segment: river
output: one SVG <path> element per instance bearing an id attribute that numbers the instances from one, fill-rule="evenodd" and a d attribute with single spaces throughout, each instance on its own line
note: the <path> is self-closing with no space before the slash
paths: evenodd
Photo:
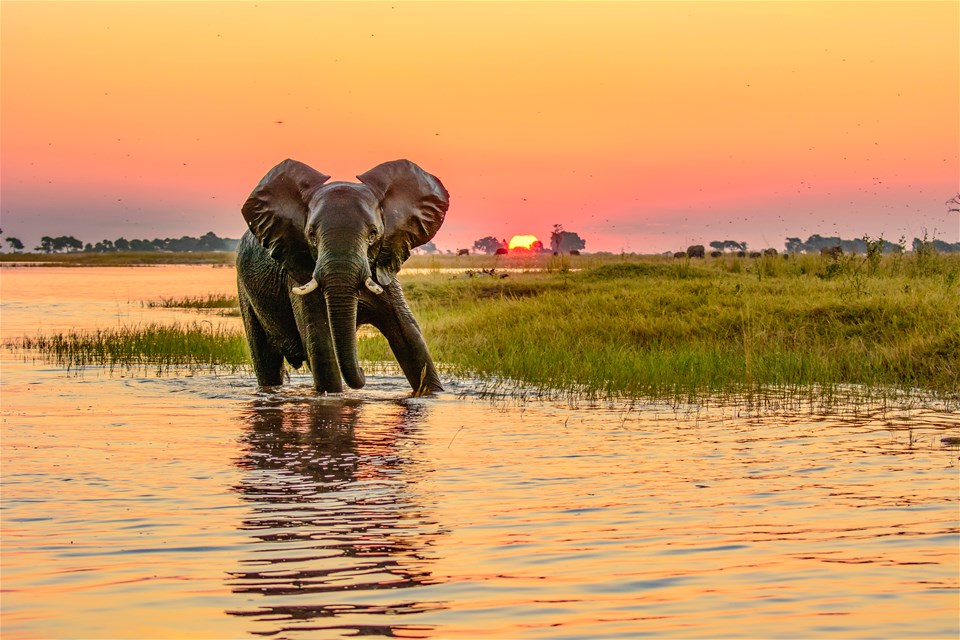
<path id="1" fill-rule="evenodd" d="M 323 398 L 313 393 L 308 375 L 296 373 L 280 390 L 259 390 L 250 372 L 199 372 L 157 376 L 155 372 L 88 367 L 71 371 L 4 347 L 1 354 L 3 638 L 331 638 L 361 635 L 416 638 L 857 637 L 958 637 L 958 451 L 960 416 L 938 406 L 813 409 L 807 406 L 720 401 L 681 406 L 652 402 L 549 401 L 522 395 L 490 398 L 477 380 L 445 378 L 443 394 L 412 399 L 406 381 L 396 373 L 370 374 L 365 389 Z M 150 308 L 145 303 L 165 297 L 234 292 L 231 268 L 175 267 L 0 269 L 0 338 L 137 323 L 195 320 L 197 312 Z M 205 315 L 206 322 L 237 324 L 237 319 Z"/>

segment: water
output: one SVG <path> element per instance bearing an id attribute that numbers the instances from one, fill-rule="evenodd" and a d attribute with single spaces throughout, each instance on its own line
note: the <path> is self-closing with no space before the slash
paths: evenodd
<path id="1" fill-rule="evenodd" d="M 2 629 L 4 638 L 345 637 L 364 635 L 423 638 L 472 636 L 514 638 L 755 637 L 956 637 L 958 630 L 958 445 L 960 417 L 943 409 L 812 412 L 800 405 L 758 409 L 737 403 L 686 406 L 571 403 L 480 397 L 476 380 L 445 380 L 447 391 L 434 398 L 413 398 L 399 374 L 370 375 L 364 391 L 318 398 L 303 374 L 275 393 L 259 391 L 248 373 L 160 376 L 89 368 L 78 374 L 2 351 Z M 142 307 L 141 300 L 232 291 L 231 269 L 166 267 L 129 269 L 2 269 L 2 337 L 47 330 L 198 317 L 195 313 Z M 53 295 L 37 286 L 57 282 Z"/>

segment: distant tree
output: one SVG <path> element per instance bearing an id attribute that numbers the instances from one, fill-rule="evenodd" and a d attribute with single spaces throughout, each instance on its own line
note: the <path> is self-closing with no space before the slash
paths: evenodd
<path id="1" fill-rule="evenodd" d="M 19 252 L 23 250 L 24 246 L 21 240 L 15 237 L 9 237 L 9 236 L 5 238 L 6 242 L 10 245 L 11 250 L 15 252 Z"/>
<path id="2" fill-rule="evenodd" d="M 499 240 L 492 236 L 487 236 L 474 242 L 473 249 L 483 252 L 488 255 L 492 255 L 496 254 L 497 250 L 501 248 L 506 248 L 506 243 Z"/>
<path id="3" fill-rule="evenodd" d="M 416 254 L 431 254 L 438 253 L 438 250 L 434 242 L 430 241 L 420 246 L 416 247 L 411 250 L 411 253 Z"/>
<path id="4" fill-rule="evenodd" d="M 227 251 L 235 249 L 236 245 L 236 241 L 232 241 L 225 238 L 219 238 L 216 234 L 211 231 L 200 237 L 196 242 L 196 250 L 201 251 Z"/>
<path id="5" fill-rule="evenodd" d="M 130 242 L 124 238 L 121 237 L 114 241 L 114 248 L 118 251 L 130 251 Z"/>
<path id="6" fill-rule="evenodd" d="M 555 253 L 566 253 L 583 250 L 586 243 L 577 233 L 564 231 L 562 225 L 556 223 L 550 238 L 550 243 L 551 251 Z"/>
<path id="7" fill-rule="evenodd" d="M 39 246 L 35 247 L 35 251 L 41 251 L 45 253 L 52 253 L 54 249 L 54 239 L 49 236 L 42 236 L 41 241 Z"/>
<path id="8" fill-rule="evenodd" d="M 57 245 L 61 251 L 76 252 L 82 251 L 83 247 L 83 242 L 72 236 L 61 236 L 56 239 Z"/>
<path id="9" fill-rule="evenodd" d="M 139 252 L 150 252 L 157 251 L 157 247 L 150 241 L 143 239 L 134 239 L 129 242 L 131 252 L 132 251 Z"/>
<path id="10" fill-rule="evenodd" d="M 43 236 L 41 239 L 41 244 L 34 249 L 45 253 L 82 251 L 84 245 L 81 241 L 71 236 L 61 236 L 57 237 Z"/>
<path id="11" fill-rule="evenodd" d="M 725 241 L 711 241 L 708 245 L 716 251 L 721 252 L 727 247 Z"/>

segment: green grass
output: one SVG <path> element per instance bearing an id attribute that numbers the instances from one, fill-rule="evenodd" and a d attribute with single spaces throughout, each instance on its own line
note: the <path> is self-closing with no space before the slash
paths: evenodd
<path id="1" fill-rule="evenodd" d="M 956 403 L 960 397 L 960 256 L 907 254 L 880 257 L 846 256 L 838 260 L 813 255 L 753 259 L 730 256 L 703 260 L 618 256 L 524 259 L 545 271 L 512 273 L 506 278 L 440 272 L 450 266 L 411 264 L 427 272 L 401 274 L 405 291 L 435 359 L 449 373 L 517 381 L 537 388 L 593 397 L 677 398 L 768 393 L 772 389 L 799 396 L 831 397 L 853 387 L 864 395 L 884 398 L 915 392 Z M 216 366 L 246 366 L 248 357 L 243 335 L 202 325 L 168 327 L 152 326 L 23 339 L 18 346 L 34 348 L 68 366 L 115 363 Z M 360 357 L 369 361 L 394 361 L 384 338 L 376 335 L 360 340 Z M 504 266 L 482 264 L 485 257 L 449 257 L 444 260 L 471 270 Z M 169 301 L 170 306 L 204 307 L 212 297 Z M 214 304 L 234 305 L 232 297 L 222 296 Z"/>
<path id="2" fill-rule="evenodd" d="M 212 326 L 208 323 L 195 323 L 188 325 L 151 324 L 90 331 L 76 331 L 31 337 L 23 337 L 6 343 L 7 349 L 36 351 L 46 360 L 72 370 L 89 366 L 104 366 L 128 369 L 155 369 L 159 372 L 186 370 L 191 371 L 224 367 L 235 370 L 249 365 L 249 354 L 245 338 L 241 331 Z"/>
<path id="3" fill-rule="evenodd" d="M 863 257 L 850 257 L 837 263 L 821 256 L 777 257 L 758 259 L 725 258 L 701 260 L 645 258 L 609 262 L 577 272 L 511 274 L 510 278 L 452 278 L 440 274 L 404 278 L 404 287 L 436 360 L 461 373 L 471 372 L 523 381 L 543 388 L 575 390 L 596 396 L 691 397 L 722 393 L 740 394 L 773 387 L 828 395 L 844 385 L 861 385 L 880 394 L 917 388 L 954 400 L 960 387 L 960 256 L 936 256 L 919 265 L 915 256 L 887 256 L 875 268 L 867 269 Z M 363 342 L 360 355 L 373 360 L 389 359 L 389 350 L 381 338 Z"/>

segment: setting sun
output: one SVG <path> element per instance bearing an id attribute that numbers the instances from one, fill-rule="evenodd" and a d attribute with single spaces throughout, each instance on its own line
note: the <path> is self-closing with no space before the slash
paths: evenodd
<path id="1" fill-rule="evenodd" d="M 539 250 L 542 245 L 536 236 L 532 235 L 515 235 L 510 240 L 508 244 L 508 248 L 510 252 L 518 251 L 525 251 L 534 252 Z"/>

